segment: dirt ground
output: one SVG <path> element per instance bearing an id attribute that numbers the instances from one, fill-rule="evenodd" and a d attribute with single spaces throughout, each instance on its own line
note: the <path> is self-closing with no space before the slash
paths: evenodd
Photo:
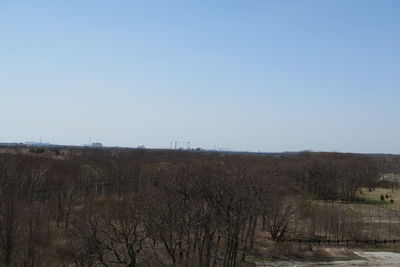
<path id="1" fill-rule="evenodd" d="M 339 266 L 343 267 L 352 266 L 384 266 L 391 267 L 400 266 L 400 253 L 388 252 L 370 252 L 354 251 L 355 256 L 358 256 L 358 259 L 354 260 L 338 261 L 314 262 L 288 261 L 279 261 L 275 262 L 269 261 L 256 262 L 256 266 L 261 267 L 265 267 L 269 266 L 274 267 L 284 267 L 307 266 L 327 266 L 325 265 L 334 266 Z"/>

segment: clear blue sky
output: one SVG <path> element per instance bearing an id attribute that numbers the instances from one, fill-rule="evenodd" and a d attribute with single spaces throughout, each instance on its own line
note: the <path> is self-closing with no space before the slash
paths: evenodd
<path id="1" fill-rule="evenodd" d="M 90 0 L 62 1 L 36 1 L 0 0 L 0 141 L 6 142 L 34 140 L 62 144 L 81 144 L 98 139 L 106 145 L 168 147 L 171 140 L 191 141 L 192 145 L 207 148 L 219 147 L 240 150 L 264 151 L 315 150 L 331 151 L 400 153 L 400 0 L 316 0 L 270 1 L 266 0 L 192 1 L 113 1 Z"/>

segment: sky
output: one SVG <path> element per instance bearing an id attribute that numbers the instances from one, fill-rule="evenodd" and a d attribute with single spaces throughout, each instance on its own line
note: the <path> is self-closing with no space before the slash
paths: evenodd
<path id="1" fill-rule="evenodd" d="M 36 1 L 0 0 L 0 142 L 44 141 L 57 144 L 78 145 L 97 140 L 108 146 L 116 146 L 168 148 L 171 141 L 191 142 L 192 147 L 271 152 L 305 150 L 374 153 L 400 153 L 400 1 L 394 0 L 275 0 L 218 0 L 107 1 L 103 0 Z"/>

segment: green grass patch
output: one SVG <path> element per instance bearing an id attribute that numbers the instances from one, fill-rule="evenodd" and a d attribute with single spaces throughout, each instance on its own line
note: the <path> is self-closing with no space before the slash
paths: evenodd
<path id="1" fill-rule="evenodd" d="M 354 203 L 366 204 L 373 205 L 386 206 L 391 209 L 398 210 L 400 210 L 400 190 L 393 190 L 389 188 L 376 188 L 375 190 L 371 191 L 367 189 L 363 189 L 361 193 L 357 193 L 355 202 Z"/>
<path id="2" fill-rule="evenodd" d="M 388 202 L 382 201 L 378 199 L 378 200 L 372 198 L 362 197 L 357 196 L 352 203 L 357 204 L 375 205 L 379 205 L 380 206 L 388 204 Z"/>

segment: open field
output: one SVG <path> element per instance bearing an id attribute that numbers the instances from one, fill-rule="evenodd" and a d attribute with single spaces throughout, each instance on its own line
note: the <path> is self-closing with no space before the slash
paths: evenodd
<path id="1" fill-rule="evenodd" d="M 257 262 L 255 266 L 262 267 L 268 267 L 266 266 L 275 267 L 284 267 L 307 266 L 326 266 L 324 265 L 333 266 L 340 266 L 344 267 L 357 266 L 380 266 L 395 267 L 400 266 L 400 253 L 386 252 L 373 252 L 355 251 L 354 254 L 360 259 L 351 260 L 329 261 L 305 262 L 307 261 L 286 261 L 270 262 L 272 261 Z"/>
<path id="2" fill-rule="evenodd" d="M 388 174 L 381 175 L 380 179 L 383 181 L 383 180 L 395 182 L 399 182 L 400 180 L 400 175 L 398 174 L 390 173 L 386 173 Z"/>
<path id="3" fill-rule="evenodd" d="M 367 190 L 369 189 L 364 188 L 361 194 L 357 192 L 357 197 L 365 201 L 366 204 L 377 205 L 388 208 L 396 210 L 400 210 L 400 190 L 398 189 L 384 188 L 375 188 L 371 191 Z M 381 196 L 385 196 L 383 200 L 381 200 Z"/>

